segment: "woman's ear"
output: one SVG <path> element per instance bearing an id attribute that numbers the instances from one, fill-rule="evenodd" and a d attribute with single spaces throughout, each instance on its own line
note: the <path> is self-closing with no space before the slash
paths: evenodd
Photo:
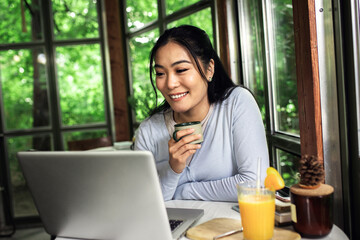
<path id="1" fill-rule="evenodd" d="M 210 59 L 207 70 L 207 78 L 209 82 L 211 82 L 213 77 L 215 68 L 215 64 L 213 59 Z"/>
<path id="2" fill-rule="evenodd" d="M 208 78 L 211 77 L 211 79 L 214 75 L 215 67 L 215 63 L 213 59 L 210 59 L 209 64 L 207 71 L 207 76 Z"/>

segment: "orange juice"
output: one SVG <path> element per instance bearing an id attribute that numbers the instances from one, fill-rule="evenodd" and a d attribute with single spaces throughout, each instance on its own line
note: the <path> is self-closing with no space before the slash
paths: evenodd
<path id="1" fill-rule="evenodd" d="M 245 195 L 239 194 L 239 205 L 244 234 L 244 239 L 255 240 L 262 240 L 271 239 L 273 236 L 274 225 L 275 211 L 275 199 L 273 194 L 265 194 L 261 191 L 257 195 L 254 191 L 251 195 L 243 194 Z"/>

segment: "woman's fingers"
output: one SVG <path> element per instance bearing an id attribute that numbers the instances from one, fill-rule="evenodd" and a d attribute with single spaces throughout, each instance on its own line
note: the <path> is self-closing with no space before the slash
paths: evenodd
<path id="1" fill-rule="evenodd" d="M 174 139 L 170 139 L 169 142 L 169 161 L 170 165 L 174 172 L 181 173 L 186 166 L 186 159 L 195 153 L 197 149 L 201 148 L 201 144 L 190 144 L 190 142 L 194 141 L 201 138 L 201 135 L 197 134 L 195 135 L 190 135 L 183 137 L 180 141 L 176 142 Z"/>
<path id="2" fill-rule="evenodd" d="M 190 150 L 198 150 L 196 149 L 200 148 L 200 144 L 192 144 L 190 143 L 201 138 L 201 136 L 200 134 L 196 134 L 194 135 L 190 135 L 183 137 L 180 141 L 176 142 L 172 138 L 169 142 L 169 153 L 172 154 L 176 154 L 181 155 Z"/>
<path id="3" fill-rule="evenodd" d="M 174 156 L 180 156 L 188 152 L 188 151 L 195 150 L 199 149 L 201 146 L 200 144 L 190 144 L 188 143 L 184 144 L 180 144 L 183 142 L 178 142 L 170 146 L 169 147 L 169 153 L 173 155 Z M 192 137 L 191 139 L 193 139 Z M 195 138 L 194 140 L 196 140 Z"/>
<path id="4" fill-rule="evenodd" d="M 174 138 L 176 137 L 177 142 L 181 145 L 185 144 L 190 143 L 201 138 L 201 136 L 200 134 L 196 134 L 190 135 L 196 131 L 192 128 L 188 128 L 190 129 L 184 129 L 177 132 L 175 134 Z"/>
<path id="5" fill-rule="evenodd" d="M 195 130 L 196 129 L 190 128 L 186 129 L 180 130 L 175 133 L 176 136 L 173 137 L 178 141 L 180 141 L 180 139 L 181 139 L 185 136 L 192 134 Z"/>

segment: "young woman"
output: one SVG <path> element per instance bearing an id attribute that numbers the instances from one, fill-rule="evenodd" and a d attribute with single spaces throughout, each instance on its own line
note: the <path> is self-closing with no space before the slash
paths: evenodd
<path id="1" fill-rule="evenodd" d="M 256 177 L 258 157 L 261 159 L 261 179 L 264 180 L 269 162 L 268 152 L 265 133 L 259 109 L 251 93 L 246 89 L 235 85 L 226 73 L 218 56 L 214 50 L 207 34 L 201 29 L 187 25 L 183 25 L 165 31 L 157 41 L 151 52 L 150 59 L 150 79 L 155 91 L 153 76 L 155 71 L 156 76 L 155 80 L 157 88 L 165 98 L 164 102 L 153 111 L 147 119 L 142 122 L 137 132 L 135 143 L 135 150 L 150 150 L 155 157 L 163 195 L 165 200 L 178 199 L 191 199 L 221 201 L 237 201 L 237 195 L 236 184 L 245 181 L 254 181 Z M 194 130 L 181 130 L 176 133 L 177 143 L 172 137 L 175 124 L 194 121 L 201 121 L 204 141 L 200 144 L 190 144 L 193 140 L 200 139 L 200 135 L 190 135 Z"/>

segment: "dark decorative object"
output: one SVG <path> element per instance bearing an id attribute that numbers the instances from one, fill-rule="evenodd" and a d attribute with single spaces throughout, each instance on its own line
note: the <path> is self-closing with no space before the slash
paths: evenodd
<path id="1" fill-rule="evenodd" d="M 299 182 L 300 187 L 305 188 L 316 188 L 320 186 L 320 185 L 324 180 L 324 176 L 325 176 L 323 167 L 322 163 L 320 163 L 316 157 L 306 155 L 301 158 L 300 163 L 300 167 L 299 171 L 300 175 L 300 184 Z"/>
<path id="2" fill-rule="evenodd" d="M 322 183 L 325 179 L 323 164 L 314 156 L 305 155 L 301 158 L 299 171 L 300 175 L 300 183 L 294 185 L 290 188 L 291 196 L 291 207 L 292 221 L 294 229 L 304 237 L 314 238 L 323 237 L 330 233 L 333 225 L 333 194 L 334 190 L 332 186 Z"/>

